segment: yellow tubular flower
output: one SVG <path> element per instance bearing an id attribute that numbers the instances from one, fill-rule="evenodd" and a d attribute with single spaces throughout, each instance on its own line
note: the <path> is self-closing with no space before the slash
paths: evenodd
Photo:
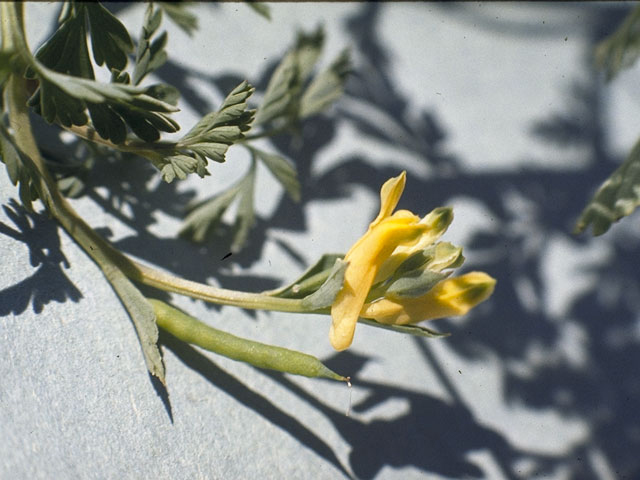
<path id="1" fill-rule="evenodd" d="M 424 295 L 413 298 L 383 298 L 365 305 L 360 313 L 361 317 L 372 319 L 380 323 L 400 325 L 411 324 L 425 320 L 466 314 L 469 310 L 488 298 L 493 292 L 496 280 L 483 272 L 471 272 L 456 278 L 446 279 L 440 282 Z"/>
<path id="2" fill-rule="evenodd" d="M 410 256 L 427 249 L 442 235 L 452 221 L 453 216 L 451 208 L 437 208 L 421 219 L 407 210 L 394 211 L 404 190 L 407 175 L 403 171 L 399 176 L 388 180 L 381 188 L 381 204 L 379 213 L 370 225 L 367 231 L 351 248 L 345 257 L 347 264 L 342 288 L 338 293 L 331 308 L 332 324 L 329 336 L 332 346 L 337 350 L 344 350 L 351 345 L 358 317 L 369 318 L 381 323 L 400 325 L 416 323 L 425 320 L 466 314 L 469 310 L 489 297 L 494 290 L 495 280 L 483 272 L 472 272 L 457 278 L 442 280 L 426 293 L 417 297 L 403 296 L 390 290 L 384 291 L 385 283 Z M 432 261 L 433 265 L 423 267 L 435 272 L 453 266 L 461 255 L 460 249 L 449 244 L 438 244 L 442 246 Z M 370 292 L 373 285 L 378 285 L 382 298 L 365 303 Z"/>
<path id="3" fill-rule="evenodd" d="M 441 207 L 435 209 L 431 212 L 423 217 L 420 221 L 426 228 L 424 234 L 420 237 L 419 241 L 412 245 L 402 245 L 397 247 L 392 254 L 383 264 L 379 270 L 374 283 L 377 283 L 384 280 L 393 274 L 398 267 L 410 256 L 414 253 L 420 251 L 433 244 L 446 230 L 453 219 L 453 212 L 451 208 L 447 207 Z"/>
<path id="4" fill-rule="evenodd" d="M 343 350 L 350 346 L 353 338 L 356 323 L 368 293 L 381 266 L 390 256 L 398 246 L 410 245 L 418 241 L 428 227 L 420 223 L 420 218 L 408 211 L 402 210 L 392 213 L 398 202 L 404 188 L 406 175 L 403 171 L 399 176 L 388 180 L 381 189 L 381 205 L 379 214 L 369 227 L 368 231 L 356 242 L 345 256 L 348 266 L 345 272 L 344 283 L 331 308 L 332 324 L 329 337 L 331 343 L 336 350 Z"/>

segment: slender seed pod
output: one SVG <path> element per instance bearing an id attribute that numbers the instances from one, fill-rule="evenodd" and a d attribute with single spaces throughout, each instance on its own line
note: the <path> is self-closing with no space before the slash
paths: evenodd
<path id="1" fill-rule="evenodd" d="M 319 377 L 348 382 L 348 378 L 341 376 L 329 369 L 316 358 L 310 355 L 280 347 L 265 344 L 241 338 L 211 327 L 183 312 L 157 299 L 148 299 L 154 310 L 158 326 L 181 340 L 235 360 L 244 362 L 260 368 L 270 369 L 310 377 Z"/>

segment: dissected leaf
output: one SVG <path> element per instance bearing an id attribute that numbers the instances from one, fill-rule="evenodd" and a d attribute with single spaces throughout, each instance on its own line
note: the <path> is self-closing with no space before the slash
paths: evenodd
<path id="1" fill-rule="evenodd" d="M 599 188 L 580 216 L 573 233 L 579 233 L 583 231 L 591 224 L 593 225 L 593 234 L 597 236 L 606 232 L 610 227 L 612 223 L 632 213 L 640 204 L 640 140 L 638 140 L 627 158 Z"/>
<path id="2" fill-rule="evenodd" d="M 166 32 L 162 32 L 159 36 L 152 41 L 152 38 L 156 32 L 162 20 L 162 10 L 158 9 L 154 10 L 152 3 L 149 3 L 146 12 L 140 40 L 138 44 L 134 71 L 132 77 L 133 84 L 138 85 L 147 74 L 154 71 L 165 63 L 167 59 L 165 48 L 167 41 L 167 36 Z"/>
<path id="3" fill-rule="evenodd" d="M 126 140 L 127 130 L 123 119 L 109 105 L 90 103 L 87 102 L 87 107 L 91 116 L 93 126 L 101 137 L 111 141 L 115 144 L 121 144 Z"/>
<path id="4" fill-rule="evenodd" d="M 297 178 L 297 172 L 294 166 L 289 163 L 286 159 L 279 155 L 265 152 L 254 147 L 249 147 L 250 151 L 266 165 L 269 170 L 285 189 L 289 196 L 297 203 L 300 199 L 300 184 Z"/>
<path id="5" fill-rule="evenodd" d="M 233 240 L 230 249 L 233 253 L 239 251 L 244 245 L 248 237 L 249 232 L 255 221 L 254 204 L 255 180 L 255 164 L 242 181 L 239 193 L 240 198 L 236 215 Z"/>
<path id="6" fill-rule="evenodd" d="M 177 177 L 178 179 L 182 180 L 186 179 L 187 175 L 198 171 L 199 163 L 198 158 L 185 155 L 172 155 L 164 159 L 165 164 L 161 169 L 162 177 L 165 182 L 170 183 Z"/>
<path id="7" fill-rule="evenodd" d="M 299 96 L 302 90 L 303 84 L 312 71 L 322 50 L 324 39 L 323 31 L 319 28 L 314 32 L 310 34 L 299 33 L 295 45 L 284 57 L 272 75 L 263 98 L 262 103 L 256 114 L 255 125 L 265 123 L 279 117 L 296 114 Z"/>
<path id="8" fill-rule="evenodd" d="M 255 112 L 247 109 L 247 100 L 255 90 L 248 82 L 244 81 L 227 96 L 219 110 L 206 115 L 176 144 L 176 150 L 183 155 L 204 159 L 209 159 L 220 163 L 225 161 L 226 152 L 231 145 L 244 137 L 244 133 L 249 129 Z M 205 163 L 199 173 L 208 174 Z"/>
<path id="9" fill-rule="evenodd" d="M 622 70 L 629 67 L 634 64 L 640 55 L 640 6 L 637 6 L 625 19 L 620 27 L 611 35 L 604 40 L 597 46 L 595 54 L 598 66 L 604 70 L 606 74 L 607 80 L 611 80 Z"/>
<path id="10" fill-rule="evenodd" d="M 98 65 L 103 65 L 105 62 L 109 68 L 115 68 L 122 71 L 126 66 L 127 62 L 127 54 L 133 51 L 133 44 L 127 30 L 122 23 L 103 6 L 98 2 L 78 2 L 76 8 L 81 4 L 86 11 L 91 29 L 91 39 L 93 55 L 95 60 Z"/>
<path id="11" fill-rule="evenodd" d="M 149 302 L 125 275 L 119 270 L 112 270 L 108 276 L 111 284 L 127 310 L 132 320 L 141 346 L 148 371 L 159 379 L 164 385 L 165 381 L 165 369 L 159 349 L 157 345 L 158 337 L 158 328 L 156 322 L 156 316 L 153 308 Z"/>
<path id="12" fill-rule="evenodd" d="M 73 9 L 74 13 L 67 16 L 54 33 L 38 50 L 35 58 L 44 65 L 54 71 L 88 79 L 94 79 L 94 74 L 89 55 L 86 40 L 87 33 L 85 21 L 84 9 L 80 6 L 79 9 Z M 33 71 L 29 70 L 28 75 L 30 78 L 34 75 Z"/>
<path id="13" fill-rule="evenodd" d="M 40 80 L 40 87 L 30 99 L 29 103 L 48 123 L 58 122 L 65 126 L 87 124 L 85 109 L 90 105 L 90 113 L 96 113 L 96 128 L 103 132 L 115 132 L 112 141 L 123 139 L 121 134 L 125 121 L 135 134 L 144 140 L 150 142 L 157 140 L 160 136 L 159 131 L 174 132 L 179 129 L 179 125 L 165 114 L 178 111 L 176 107 L 147 93 L 157 94 L 158 90 L 152 87 L 144 88 L 118 83 L 103 83 L 59 73 L 40 65 L 37 68 L 37 74 Z M 100 104 L 106 104 L 109 108 L 96 108 Z"/>
<path id="14" fill-rule="evenodd" d="M 12 136 L 6 129 L 4 125 L 0 123 L 0 159 L 6 166 L 10 179 L 14 185 L 18 185 L 19 191 L 19 195 L 22 205 L 29 211 L 33 211 L 32 204 L 38 197 L 38 192 L 32 179 L 37 178 L 37 174 L 34 170 L 30 161 L 20 150 L 15 143 Z"/>
<path id="15" fill-rule="evenodd" d="M 200 243 L 207 239 L 218 224 L 224 213 L 236 197 L 242 186 L 242 182 L 240 182 L 224 191 L 191 207 L 189 213 L 185 219 L 179 235 Z"/>
<path id="16" fill-rule="evenodd" d="M 343 94 L 345 81 L 350 69 L 349 50 L 344 50 L 328 69 L 315 77 L 302 96 L 300 103 L 299 115 L 301 119 L 323 111 L 328 107 Z"/>
<path id="17" fill-rule="evenodd" d="M 194 143 L 211 142 L 221 142 L 226 143 L 242 137 L 242 133 L 249 129 L 249 125 L 253 117 L 254 111 L 247 109 L 247 101 L 254 91 L 254 89 L 247 81 L 243 81 L 227 96 L 219 110 L 205 115 L 179 142 L 179 146 L 187 146 Z"/>
<path id="18" fill-rule="evenodd" d="M 220 224 L 223 215 L 233 202 L 237 202 L 237 208 L 234 221 L 232 242 L 230 248 L 232 252 L 238 251 L 246 242 L 249 232 L 255 221 L 254 202 L 255 180 L 255 162 L 248 172 L 240 181 L 223 191 L 190 207 L 179 234 L 196 242 L 202 242 L 209 238 L 210 236 Z"/>
<path id="19" fill-rule="evenodd" d="M 72 2 L 61 12 L 61 24 L 54 34 L 38 51 L 36 58 L 39 63 L 30 67 L 28 77 L 37 77 L 40 81 L 40 86 L 28 103 L 50 123 L 56 122 L 66 127 L 85 125 L 88 120 L 85 110 L 89 110 L 93 126 L 100 136 L 117 144 L 124 142 L 126 138 L 127 126 L 141 139 L 150 142 L 158 140 L 161 132 L 176 132 L 180 126 L 165 114 L 176 111 L 176 90 L 166 86 L 153 86 L 146 89 L 130 86 L 128 73 L 122 71 L 127 62 L 127 54 L 134 48 L 126 28 L 109 11 L 97 2 Z M 149 72 L 161 65 L 166 57 L 164 50 L 166 36 L 162 35 L 149 44 L 150 37 L 158 28 L 161 18 L 161 10 L 154 14 L 149 14 L 143 32 L 150 29 L 150 34 L 143 37 L 134 79 L 137 83 Z M 90 26 L 90 34 L 95 61 L 100 65 L 106 63 L 112 72 L 112 83 L 107 84 L 94 81 L 94 75 L 87 47 L 87 19 Z"/>
<path id="20" fill-rule="evenodd" d="M 180 3 L 158 2 L 158 4 L 175 24 L 188 34 L 191 37 L 193 33 L 198 27 L 197 17 L 186 9 L 185 3 Z"/>

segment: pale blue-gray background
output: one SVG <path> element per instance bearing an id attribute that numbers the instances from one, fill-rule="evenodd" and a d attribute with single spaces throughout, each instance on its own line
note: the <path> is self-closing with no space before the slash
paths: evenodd
<path id="1" fill-rule="evenodd" d="M 157 75 L 184 91 L 178 119 L 186 131 L 202 113 L 215 109 L 227 91 L 245 78 L 263 90 L 274 63 L 292 42 L 297 28 L 312 29 L 323 23 L 327 36 L 324 66 L 348 45 L 356 67 L 345 96 L 327 115 L 305 122 L 299 139 L 284 136 L 262 146 L 282 152 L 297 165 L 303 186 L 303 203 L 293 205 L 267 171 L 259 170 L 257 196 L 260 219 L 245 250 L 223 261 L 228 245 L 223 238 L 199 248 L 176 238 L 185 201 L 211 195 L 242 175 L 249 161 L 240 149 L 232 149 L 225 165 L 211 165 L 211 177 L 164 185 L 144 162 L 98 164 L 90 192 L 72 203 L 90 224 L 131 256 L 193 279 L 250 291 L 271 288 L 293 278 L 324 252 L 346 251 L 376 214 L 379 184 L 406 168 L 407 188 L 400 205 L 422 215 L 438 205 L 454 205 L 456 217 L 445 239 L 465 246 L 466 270 L 483 269 L 499 279 L 495 297 L 465 318 L 431 324 L 454 335 L 446 340 L 419 340 L 360 325 L 352 348 L 338 356 L 328 344 L 329 318 L 221 309 L 175 296 L 174 303 L 212 324 L 241 335 L 315 354 L 339 372 L 354 376 L 354 386 L 267 373 L 162 338 L 168 389 L 164 390 L 149 379 L 129 317 L 94 263 L 43 214 L 27 214 L 14 200 L 18 196 L 2 168 L 0 228 L 0 478 L 364 478 L 396 479 L 419 478 L 637 478 L 640 474 L 640 374 L 638 214 L 624 220 L 603 237 L 571 236 L 574 222 L 596 186 L 616 167 L 640 133 L 637 67 L 607 86 L 592 65 L 593 46 L 623 18 L 630 5 L 613 3 L 563 4 L 273 3 L 270 23 L 239 3 L 195 6 L 201 27 L 192 39 L 168 22 L 170 62 Z M 59 4 L 33 3 L 26 6 L 30 45 L 36 48 L 52 28 Z M 145 6 L 112 5 L 132 32 L 138 32 Z M 43 133 L 42 143 L 64 150 Z"/>

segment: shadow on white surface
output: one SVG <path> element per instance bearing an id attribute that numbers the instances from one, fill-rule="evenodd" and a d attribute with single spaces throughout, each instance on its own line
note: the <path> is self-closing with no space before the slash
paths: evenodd
<path id="1" fill-rule="evenodd" d="M 348 455 L 330 439 L 332 433 L 301 420 L 269 398 L 268 392 L 252 388 L 199 352 L 164 333 L 161 345 L 214 387 L 282 431 L 347 477 L 368 478 L 402 478 L 404 468 L 410 468 L 416 478 L 428 473 L 447 478 L 487 478 L 488 467 L 474 459 L 473 452 L 488 451 L 503 478 L 636 478 L 640 473 L 640 413 L 640 337 L 637 333 L 640 291 L 637 215 L 623 221 L 602 238 L 569 235 L 574 222 L 593 190 L 622 159 L 608 151 L 605 139 L 613 134 L 605 122 L 605 86 L 584 57 L 575 61 L 585 75 L 567 79 L 556 104 L 539 117 L 529 118 L 528 140 L 541 145 L 522 166 L 484 169 L 453 150 L 455 138 L 475 136 L 475 131 L 449 131 L 441 117 L 447 106 L 417 111 L 392 73 L 394 47 L 381 42 L 381 15 L 390 5 L 362 4 L 356 15 L 345 19 L 344 28 L 352 38 L 356 68 L 345 98 L 332 115 L 307 121 L 296 137 L 282 135 L 272 140 L 280 152 L 296 162 L 303 191 L 300 205 L 282 195 L 270 217 L 259 219 L 245 250 L 225 258 L 231 233 L 223 228 L 216 239 L 196 249 L 187 241 L 160 237 L 149 232 L 159 210 L 176 224 L 185 205 L 199 194 L 195 190 L 162 183 L 149 187 L 157 173 L 143 162 L 112 158 L 87 174 L 84 196 L 122 225 L 100 231 L 123 251 L 186 277 L 205 282 L 213 277 L 225 287 L 252 290 L 274 289 L 288 272 L 275 271 L 273 276 L 251 273 L 271 245 L 300 270 L 310 259 L 309 244 L 298 240 L 311 228 L 310 207 L 327 202 L 347 201 L 356 189 L 363 189 L 374 199 L 382 182 L 407 167 L 410 177 L 401 207 L 418 212 L 448 203 L 461 206 L 452 240 L 465 246 L 468 268 L 485 270 L 499 281 L 493 299 L 466 319 L 440 322 L 437 327 L 454 333 L 445 343 L 451 358 L 479 365 L 488 358 L 498 362 L 503 391 L 467 394 L 464 375 L 452 381 L 451 366 L 435 354 L 428 341 L 415 340 L 421 358 L 405 358 L 406 372 L 431 371 L 448 397 L 443 399 L 419 384 L 411 388 L 369 375 L 368 367 L 375 349 L 337 354 L 325 361 L 332 370 L 349 373 L 366 396 L 355 403 L 350 417 L 282 374 L 264 373 L 302 403 L 323 415 L 350 449 Z M 20 315 L 31 306 L 34 312 L 46 314 L 49 302 L 80 301 L 83 296 L 63 272 L 67 265 L 56 228 L 41 214 L 28 214 L 12 200 L 3 210 L 14 225 L 0 222 L 0 234 L 28 245 L 34 273 L 0 291 L 0 315 Z M 430 7 L 445 20 L 459 18 L 500 38 L 501 34 L 522 43 L 522 56 L 539 32 L 530 23 L 489 22 L 486 14 L 438 4 Z M 231 74 L 196 74 L 171 61 L 159 71 L 160 78 L 178 87 L 193 110 L 205 114 L 211 107 L 205 96 L 188 84 L 191 74 L 225 92 L 242 79 Z M 540 428 L 550 436 L 568 436 L 564 450 L 545 452 L 544 436 L 515 429 L 508 418 L 498 423 L 489 411 L 517 405 L 533 415 L 551 411 L 561 420 Z M 613 31 L 624 12 L 617 6 L 562 6 L 565 16 L 583 15 L 584 51 L 588 54 L 605 33 Z M 327 161 L 326 146 L 336 141 L 346 125 L 359 136 L 351 142 L 363 151 Z M 403 399 L 409 410 L 394 417 L 365 420 L 363 415 L 392 399 Z M 373 159 L 366 153 L 380 145 L 399 151 L 406 162 L 399 167 L 397 158 Z M 171 420 L 178 414 L 167 391 L 154 384 Z M 564 421 L 586 424 L 586 436 L 564 434 Z M 550 147 L 562 161 L 553 166 L 536 160 Z M 43 129 L 42 137 L 52 144 L 45 153 L 75 148 L 60 144 Z M 468 102 L 491 111 L 490 101 L 469 94 Z M 271 69 L 255 82 L 258 90 L 265 88 Z M 337 220 L 360 215 L 364 212 L 334 213 Z M 587 157 L 577 165 L 571 163 L 577 151 Z M 331 235 L 340 235 L 343 224 L 336 220 Z M 460 58 L 457 75 L 465 75 L 465 58 Z M 510 142 L 494 130 L 496 144 Z M 539 10 L 541 17 L 556 11 L 548 6 Z M 530 85 L 532 95 L 543 85 Z M 267 428 L 259 441 L 269 441 Z M 562 30 L 547 33 L 562 38 Z"/>

